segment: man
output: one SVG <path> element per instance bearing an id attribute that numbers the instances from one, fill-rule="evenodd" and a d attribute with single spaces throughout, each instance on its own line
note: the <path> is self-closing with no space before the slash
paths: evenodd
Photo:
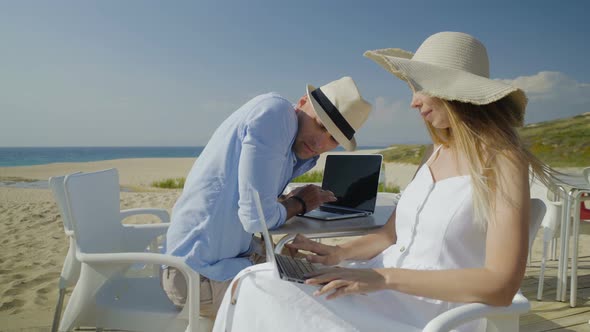
<path id="1" fill-rule="evenodd" d="M 322 203 L 336 200 L 333 193 L 316 186 L 304 186 L 285 195 L 281 195 L 288 182 L 315 166 L 319 154 L 336 148 L 339 144 L 348 150 L 356 149 L 355 131 L 361 127 L 371 110 L 371 105 L 362 98 L 353 80 L 349 77 L 344 77 L 316 89 L 308 84 L 306 93 L 295 106 L 276 93 L 263 94 L 252 99 L 227 118 L 218 128 L 193 166 L 186 180 L 183 192 L 173 208 L 171 224 L 167 234 L 167 253 L 184 258 L 187 264 L 201 275 L 200 291 L 202 316 L 214 318 L 226 290 L 232 278 L 241 270 L 260 261 L 261 245 L 252 234 L 261 230 L 251 197 L 251 188 L 259 192 L 269 228 L 276 228 L 295 215 L 317 208 Z M 171 267 L 163 270 L 163 287 L 170 298 L 176 305 L 183 306 L 186 299 L 186 283 L 181 272 Z"/>

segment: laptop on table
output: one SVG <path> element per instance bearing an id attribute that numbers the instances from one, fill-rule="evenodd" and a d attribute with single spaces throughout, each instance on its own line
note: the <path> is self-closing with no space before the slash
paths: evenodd
<path id="1" fill-rule="evenodd" d="M 303 215 L 305 217 L 324 220 L 332 220 L 365 216 L 372 215 L 375 209 L 382 161 L 382 155 L 375 154 L 367 155 L 327 155 L 324 170 L 322 185 L 322 189 L 332 191 L 338 200 L 335 202 L 326 203 L 322 205 L 317 209 L 310 211 Z"/>
<path id="2" fill-rule="evenodd" d="M 305 259 L 294 258 L 290 256 L 277 254 L 274 253 L 274 246 L 270 237 L 267 226 L 258 191 L 252 189 L 253 198 L 262 228 L 262 234 L 265 245 L 267 262 L 271 263 L 281 279 L 300 283 L 304 283 L 305 279 L 304 274 L 310 272 L 315 271 L 316 267 Z"/>

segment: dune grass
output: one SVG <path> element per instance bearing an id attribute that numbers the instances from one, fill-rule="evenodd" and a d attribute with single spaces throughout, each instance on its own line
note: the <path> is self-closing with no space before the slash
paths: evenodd
<path id="1" fill-rule="evenodd" d="M 0 176 L 0 182 L 32 182 L 41 181 L 37 179 L 33 179 L 18 177 L 10 177 L 12 176 L 4 177 Z"/>
<path id="2" fill-rule="evenodd" d="M 305 182 L 314 183 L 318 182 L 321 183 L 323 178 L 323 173 L 319 171 L 313 171 L 301 175 L 291 180 L 293 181 L 290 182 L 299 182 L 297 183 Z"/>
<path id="3" fill-rule="evenodd" d="M 179 178 L 170 178 L 159 181 L 156 181 L 152 182 L 152 186 L 154 187 L 168 189 L 182 189 L 185 183 L 185 179 L 186 178 L 183 177 Z"/>
<path id="4" fill-rule="evenodd" d="M 553 167 L 583 167 L 590 166 L 590 112 L 589 112 L 572 117 L 528 125 L 521 129 L 520 133 L 533 154 L 543 161 Z"/>
<path id="5" fill-rule="evenodd" d="M 388 185 L 381 183 L 380 183 L 378 188 L 378 192 L 384 192 L 395 193 L 399 193 L 400 191 L 400 187 L 396 185 Z"/>
<path id="6" fill-rule="evenodd" d="M 427 145 L 393 145 L 384 150 L 380 151 L 379 154 L 382 154 L 384 162 L 392 162 L 414 164 L 419 164 L 421 160 Z"/>
<path id="7" fill-rule="evenodd" d="M 297 182 L 302 183 L 300 182 L 311 183 L 321 183 L 323 179 L 323 173 L 319 171 L 314 171 L 307 173 L 293 179 L 291 182 Z M 380 182 L 378 190 L 380 192 L 384 192 L 399 193 L 400 191 L 400 186 L 386 185 Z"/>
<path id="8" fill-rule="evenodd" d="M 185 178 L 170 178 L 159 181 L 152 182 L 152 187 L 167 189 L 183 189 L 185 182 Z M 292 180 L 292 182 L 310 182 L 321 183 L 323 178 L 323 173 L 318 171 L 314 171 L 302 175 Z M 379 192 L 388 192 L 399 193 L 400 189 L 399 186 L 393 186 L 381 184 L 380 183 L 379 188 Z"/>
<path id="9" fill-rule="evenodd" d="M 544 162 L 553 167 L 583 167 L 590 166 L 590 112 L 572 117 L 531 124 L 519 129 L 519 132 L 526 145 L 534 155 Z M 391 162 L 417 164 L 421 161 L 426 145 L 393 145 L 378 153 L 383 155 L 385 162 Z"/>

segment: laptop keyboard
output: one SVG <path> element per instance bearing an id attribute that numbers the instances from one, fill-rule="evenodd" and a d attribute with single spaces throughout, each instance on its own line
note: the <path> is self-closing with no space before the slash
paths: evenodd
<path id="1" fill-rule="evenodd" d="M 304 274 L 315 270 L 312 264 L 306 260 L 302 259 L 295 259 L 289 256 L 281 255 L 275 255 L 277 262 L 285 274 L 290 277 L 299 279 L 304 281 Z"/>
<path id="2" fill-rule="evenodd" d="M 344 214 L 351 213 L 351 211 L 345 211 L 341 209 L 327 206 L 320 206 L 320 211 L 328 212 L 333 213 L 340 214 Z"/>

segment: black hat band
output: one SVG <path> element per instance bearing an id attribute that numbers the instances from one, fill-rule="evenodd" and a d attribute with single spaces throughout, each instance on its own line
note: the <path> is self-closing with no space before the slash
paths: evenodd
<path id="1" fill-rule="evenodd" d="M 333 122 L 340 130 L 348 140 L 352 140 L 355 133 L 355 131 L 346 120 L 339 111 L 325 95 L 319 88 L 311 92 L 311 94 Z"/>

